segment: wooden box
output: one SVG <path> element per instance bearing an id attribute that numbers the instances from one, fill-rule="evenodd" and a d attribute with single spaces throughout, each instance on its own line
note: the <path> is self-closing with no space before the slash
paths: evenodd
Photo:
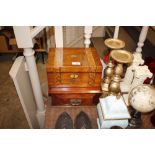
<path id="1" fill-rule="evenodd" d="M 63 104 L 67 105 L 68 101 L 72 105 L 76 105 L 75 101 L 76 102 L 80 102 L 83 105 L 87 105 L 93 103 L 95 99 L 94 98 L 96 97 L 96 93 L 101 93 L 101 84 L 102 66 L 99 57 L 96 52 L 95 48 L 51 48 L 48 55 L 47 72 L 48 82 L 49 92 L 52 96 L 54 106 L 55 105 L 59 104 Z"/>

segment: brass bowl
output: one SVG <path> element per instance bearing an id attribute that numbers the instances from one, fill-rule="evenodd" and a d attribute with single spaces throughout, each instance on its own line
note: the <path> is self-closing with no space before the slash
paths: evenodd
<path id="1" fill-rule="evenodd" d="M 131 63 L 133 60 L 133 55 L 129 52 L 125 50 L 112 50 L 110 54 L 111 58 L 119 63 Z"/>
<path id="2" fill-rule="evenodd" d="M 120 49 L 125 47 L 125 42 L 121 40 L 117 39 L 109 38 L 104 41 L 104 42 L 107 47 L 111 49 Z"/>

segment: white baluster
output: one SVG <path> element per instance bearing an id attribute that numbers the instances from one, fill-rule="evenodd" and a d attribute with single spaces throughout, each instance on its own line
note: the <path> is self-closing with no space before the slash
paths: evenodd
<path id="1" fill-rule="evenodd" d="M 144 42 L 146 39 L 147 34 L 148 30 L 149 27 L 147 26 L 143 26 L 139 37 L 139 41 L 137 45 L 139 47 L 136 48 L 136 52 L 141 53 L 142 51 L 142 47 L 144 46 Z"/>
<path id="2" fill-rule="evenodd" d="M 37 116 L 40 127 L 43 128 L 44 125 L 45 111 L 44 103 L 41 88 L 38 73 L 35 60 L 34 53 L 35 53 L 33 49 L 32 49 L 33 47 L 32 36 L 30 27 L 26 26 L 16 26 L 12 28 L 14 28 L 14 31 L 18 47 L 20 48 L 24 48 L 24 55 L 26 59 L 26 63 L 28 67 L 29 74 L 32 87 L 36 103 L 37 107 Z"/>
<path id="3" fill-rule="evenodd" d="M 119 30 L 119 26 L 115 26 L 115 29 L 113 38 L 116 39 L 118 38 Z"/>
<path id="4" fill-rule="evenodd" d="M 92 32 L 92 26 L 85 26 L 84 31 L 84 35 L 85 39 L 84 44 L 85 44 L 85 48 L 89 48 L 89 46 L 91 42 L 90 40 Z"/>
<path id="5" fill-rule="evenodd" d="M 57 26 L 53 27 L 55 28 L 55 39 L 56 47 L 59 48 L 63 48 L 63 27 L 61 26 Z"/>
<path id="6" fill-rule="evenodd" d="M 49 51 L 50 45 L 50 38 L 49 31 L 49 27 L 46 27 L 45 31 L 46 29 L 46 41 L 47 39 L 46 43 L 47 47 L 47 51 Z"/>

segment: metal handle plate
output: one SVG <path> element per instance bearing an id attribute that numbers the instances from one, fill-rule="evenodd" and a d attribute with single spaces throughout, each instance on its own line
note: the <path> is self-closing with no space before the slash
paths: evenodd
<path id="1" fill-rule="evenodd" d="M 78 78 L 78 74 L 71 74 L 70 77 L 71 79 L 75 79 Z"/>
<path id="2" fill-rule="evenodd" d="M 73 106 L 77 106 L 81 104 L 82 100 L 80 99 L 70 99 L 70 104 Z"/>

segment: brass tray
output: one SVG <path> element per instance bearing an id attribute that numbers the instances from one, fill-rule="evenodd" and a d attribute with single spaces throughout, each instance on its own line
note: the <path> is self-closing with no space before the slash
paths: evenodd
<path id="1" fill-rule="evenodd" d="M 113 49 L 120 49 L 125 47 L 125 42 L 121 40 L 117 39 L 109 38 L 104 41 L 106 42 L 104 42 L 107 47 Z"/>
<path id="2" fill-rule="evenodd" d="M 112 50 L 110 54 L 111 58 L 116 61 L 120 63 L 131 63 L 133 60 L 133 55 L 129 52 L 125 50 Z"/>

